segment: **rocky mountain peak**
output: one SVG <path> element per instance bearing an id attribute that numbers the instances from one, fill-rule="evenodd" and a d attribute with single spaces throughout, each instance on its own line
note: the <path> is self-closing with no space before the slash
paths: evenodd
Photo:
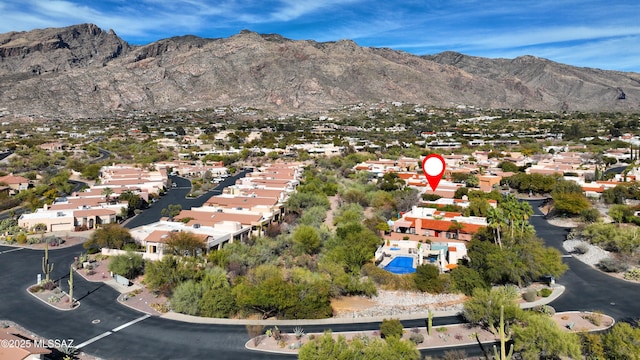
<path id="1" fill-rule="evenodd" d="M 12 32 L 0 35 L 0 57 L 3 61 L 0 65 L 0 74 L 11 74 L 24 73 L 38 75 L 51 72 L 63 71 L 78 67 L 95 66 L 101 66 L 129 51 L 130 47 L 127 43 L 118 37 L 113 30 L 106 32 L 94 24 L 80 24 L 62 28 L 56 28 L 38 29 L 26 32 Z"/>
<path id="2" fill-rule="evenodd" d="M 0 106 L 13 115 L 64 117 L 107 117 L 117 112 L 132 110 L 172 111 L 178 108 L 193 109 L 232 105 L 255 107 L 278 113 L 315 111 L 348 104 L 386 100 L 446 107 L 457 103 L 481 107 L 571 111 L 640 111 L 640 74 L 574 67 L 530 56 L 513 59 L 490 59 L 449 52 L 428 56 L 416 56 L 402 51 L 361 47 L 351 40 L 324 42 L 290 40 L 277 34 L 260 34 L 246 30 L 228 38 L 210 39 L 187 35 L 160 40 L 144 46 L 131 46 L 117 36 L 113 30 L 105 31 L 92 24 L 82 24 L 64 28 L 0 34 Z"/>

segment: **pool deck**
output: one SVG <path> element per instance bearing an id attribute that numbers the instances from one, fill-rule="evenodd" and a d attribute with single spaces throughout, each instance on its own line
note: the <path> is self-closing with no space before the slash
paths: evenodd
<path id="1" fill-rule="evenodd" d="M 399 256 L 412 257 L 414 260 L 414 266 L 415 268 L 417 255 L 409 252 L 410 248 L 401 248 L 398 250 L 391 250 L 390 247 L 385 246 L 383 249 L 383 253 L 389 254 L 391 256 L 383 256 L 380 265 L 382 267 L 387 266 L 395 257 Z"/>

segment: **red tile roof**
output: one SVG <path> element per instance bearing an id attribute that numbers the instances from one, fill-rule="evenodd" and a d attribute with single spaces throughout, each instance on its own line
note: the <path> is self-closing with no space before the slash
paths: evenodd
<path id="1" fill-rule="evenodd" d="M 453 224 L 453 221 L 439 220 L 425 219 L 421 219 L 421 229 L 439 231 L 443 231 L 448 232 Z M 470 234 L 476 233 L 479 229 L 485 227 L 481 225 L 470 224 L 464 223 L 460 223 L 463 227 L 459 232 Z M 415 223 L 418 218 L 409 217 L 405 217 L 405 220 L 410 221 L 412 225 L 410 226 L 415 227 Z"/>

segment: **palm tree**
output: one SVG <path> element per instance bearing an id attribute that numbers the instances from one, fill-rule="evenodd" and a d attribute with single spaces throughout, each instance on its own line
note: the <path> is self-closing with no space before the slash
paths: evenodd
<path id="1" fill-rule="evenodd" d="M 462 230 L 464 228 L 463 224 L 462 224 L 455 220 L 452 220 L 451 223 L 450 227 L 448 229 L 449 232 L 454 231 L 455 231 L 456 234 L 455 239 L 459 239 L 459 234 L 461 229 Z"/>
<path id="2" fill-rule="evenodd" d="M 110 200 L 110 196 L 115 192 L 109 187 L 107 187 L 103 189 L 102 194 L 103 195 L 105 196 L 105 199 L 108 203 Z"/>
<path id="3" fill-rule="evenodd" d="M 509 228 L 511 233 L 511 237 L 514 238 L 514 231 L 516 222 L 521 218 L 520 212 L 521 212 L 520 204 L 516 198 L 511 195 L 506 195 L 500 205 L 504 212 L 504 214 L 509 223 Z"/>
<path id="4" fill-rule="evenodd" d="M 521 227 L 521 235 L 524 235 L 525 229 L 525 224 L 528 223 L 529 218 L 533 215 L 533 210 L 530 204 L 524 201 L 523 201 L 521 202 L 520 203 L 520 215 L 522 216 Z"/>
<path id="5" fill-rule="evenodd" d="M 503 212 L 501 208 L 497 208 L 489 207 L 487 215 L 487 219 L 489 226 L 493 229 L 494 233 L 494 240 L 497 245 L 502 249 L 501 233 L 501 229 L 506 223 L 505 217 Z"/>

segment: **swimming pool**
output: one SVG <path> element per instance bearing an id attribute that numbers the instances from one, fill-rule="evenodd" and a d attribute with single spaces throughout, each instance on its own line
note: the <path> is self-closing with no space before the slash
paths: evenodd
<path id="1" fill-rule="evenodd" d="M 413 266 L 413 257 L 401 256 L 397 256 L 387 265 L 383 268 L 386 270 L 395 274 L 402 274 L 413 273 L 417 271 Z"/>

